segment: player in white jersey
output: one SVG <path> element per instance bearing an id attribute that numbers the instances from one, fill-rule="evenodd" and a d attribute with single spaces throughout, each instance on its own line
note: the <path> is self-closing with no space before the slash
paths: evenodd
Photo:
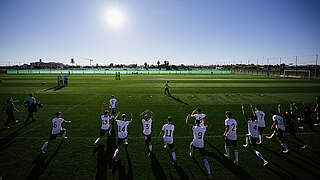
<path id="1" fill-rule="evenodd" d="M 232 118 L 232 113 L 228 111 L 225 114 L 225 115 L 227 119 L 225 121 L 225 130 L 224 134 L 225 140 L 225 148 L 226 154 L 224 155 L 228 158 L 230 158 L 230 146 L 233 146 L 235 155 L 235 160 L 234 162 L 237 166 L 238 162 L 238 156 L 237 139 L 237 134 L 236 132 L 237 128 L 237 124 L 236 120 Z"/>
<path id="2" fill-rule="evenodd" d="M 206 124 L 204 123 L 206 116 L 206 114 L 202 113 L 200 108 L 195 109 L 192 113 L 191 116 L 192 117 L 196 119 L 196 120 L 200 120 L 200 126 L 204 126 Z"/>
<path id="3" fill-rule="evenodd" d="M 279 115 L 278 114 L 277 116 L 275 111 L 272 111 L 271 114 L 273 122 L 272 127 L 271 125 L 271 129 L 277 128 L 276 129 L 276 136 L 278 140 L 281 145 L 285 150 L 281 152 L 286 153 L 290 152 L 289 151 L 289 148 L 287 146 L 284 142 L 283 137 L 283 132 L 285 131 L 285 127 L 283 118 Z"/>
<path id="4" fill-rule="evenodd" d="M 160 143 L 160 138 L 163 137 L 163 141 L 165 145 L 164 144 L 164 148 L 167 148 L 169 146 L 172 156 L 173 164 L 177 163 L 176 162 L 176 157 L 174 149 L 174 143 L 173 138 L 175 127 L 172 123 L 172 117 L 170 116 L 168 116 L 168 123 L 164 125 L 163 126 L 160 132 L 160 135 L 158 140 Z"/>
<path id="5" fill-rule="evenodd" d="M 101 109 L 101 121 L 102 123 L 100 131 L 100 135 L 96 140 L 94 144 L 95 145 L 101 140 L 102 136 L 104 136 L 108 130 L 109 134 L 110 134 L 110 128 L 111 130 L 110 126 L 111 114 L 108 110 L 104 110 L 104 105 L 102 102 Z"/>
<path id="6" fill-rule="evenodd" d="M 261 112 L 261 107 L 260 105 L 256 105 L 254 110 L 252 105 L 250 103 L 250 106 L 252 110 L 253 115 L 257 117 L 258 123 L 259 140 L 260 141 L 255 144 L 262 144 L 263 142 L 263 132 L 266 126 L 265 123 L 265 114 L 262 110 Z"/>
<path id="7" fill-rule="evenodd" d="M 109 108 L 111 109 L 111 113 L 113 117 L 114 116 L 116 111 L 118 108 L 118 103 L 114 96 L 115 95 L 111 95 L 111 99 L 109 101 Z"/>
<path id="8" fill-rule="evenodd" d="M 152 152 L 151 136 L 151 132 L 152 122 L 154 118 L 154 113 L 148 109 L 146 110 L 140 114 L 140 118 L 142 122 L 143 128 L 143 135 L 145 136 L 145 140 L 148 146 L 149 154 L 150 156 L 150 152 Z M 151 113 L 151 119 L 148 115 L 148 113 Z"/>
<path id="9" fill-rule="evenodd" d="M 67 121 L 62 118 L 61 117 L 62 112 L 57 112 L 56 115 L 56 117 L 52 119 L 52 131 L 49 140 L 48 140 L 42 145 L 41 150 L 42 153 L 45 153 L 44 149 L 45 149 L 52 140 L 56 139 L 57 136 L 61 134 L 64 139 L 68 138 L 66 136 L 66 129 L 63 129 L 62 127 L 62 123 L 66 123 L 67 124 L 71 123 L 71 121 Z"/>
<path id="10" fill-rule="evenodd" d="M 268 162 L 256 148 L 256 143 L 258 139 L 258 124 L 257 117 L 253 115 L 252 114 L 250 118 L 248 118 L 245 112 L 245 107 L 246 106 L 242 105 L 242 112 L 244 117 L 248 124 L 248 134 L 246 134 L 246 144 L 242 146 L 247 147 L 248 147 L 250 142 L 252 150 L 256 153 L 256 155 L 264 161 L 264 164 L 262 165 L 266 166 L 268 163 Z"/>
<path id="11" fill-rule="evenodd" d="M 206 154 L 204 143 L 204 136 L 206 131 L 210 126 L 207 122 L 205 127 L 200 125 L 201 123 L 199 119 L 196 119 L 195 122 L 195 126 L 191 125 L 189 121 L 191 115 L 189 114 L 186 119 L 186 123 L 193 131 L 193 141 L 191 142 L 189 147 L 190 151 L 189 153 L 190 157 L 193 157 L 193 151 L 194 149 L 198 149 L 203 160 L 204 164 L 205 168 L 206 167 L 209 177 L 211 174 L 210 165 L 209 165 Z M 204 120 L 205 122 L 205 119 Z"/>
<path id="12" fill-rule="evenodd" d="M 122 114 L 122 120 L 117 120 L 120 114 L 120 112 L 118 112 L 117 117 L 116 115 L 115 120 L 118 126 L 118 142 L 117 146 L 118 146 L 114 153 L 113 158 L 111 159 L 115 160 L 120 150 L 121 144 L 124 142 L 127 146 L 128 142 L 128 133 L 127 128 L 129 124 L 133 121 L 133 115 L 131 112 L 131 119 L 130 121 L 126 121 L 126 114 Z"/>

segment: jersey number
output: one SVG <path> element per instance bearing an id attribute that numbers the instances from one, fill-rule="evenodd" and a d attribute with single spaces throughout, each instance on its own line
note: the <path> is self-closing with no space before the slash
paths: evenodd
<path id="1" fill-rule="evenodd" d="M 53 128 L 57 128 L 57 126 L 56 121 L 55 123 L 54 121 Z"/>
<path id="2" fill-rule="evenodd" d="M 166 135 L 167 137 L 171 137 L 172 133 L 172 130 L 166 130 Z"/>
<path id="3" fill-rule="evenodd" d="M 257 129 L 257 125 L 254 125 L 253 128 L 255 131 Z"/>
<path id="4" fill-rule="evenodd" d="M 145 124 L 146 129 L 149 129 L 149 124 Z"/>
<path id="5" fill-rule="evenodd" d="M 119 132 L 125 132 L 126 128 L 125 126 L 121 127 L 120 125 L 119 128 Z"/>
<path id="6" fill-rule="evenodd" d="M 202 132 L 198 132 L 198 139 L 202 139 L 203 132 L 202 134 Z"/>
<path id="7" fill-rule="evenodd" d="M 232 124 L 231 125 L 232 128 L 231 129 L 232 131 L 236 131 L 235 128 L 235 124 L 234 123 Z"/>

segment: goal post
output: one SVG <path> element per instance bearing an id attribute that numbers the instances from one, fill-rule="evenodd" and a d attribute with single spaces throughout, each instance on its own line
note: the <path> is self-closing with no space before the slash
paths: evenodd
<path id="1" fill-rule="evenodd" d="M 311 78 L 311 71 L 309 70 L 284 70 L 283 78 L 284 77 L 297 78 L 302 79 L 306 79 L 310 80 Z"/>

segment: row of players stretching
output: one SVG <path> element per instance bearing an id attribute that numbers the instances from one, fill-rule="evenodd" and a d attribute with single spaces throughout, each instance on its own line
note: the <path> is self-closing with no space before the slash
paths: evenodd
<path id="1" fill-rule="evenodd" d="M 186 124 L 193 130 L 193 140 L 190 144 L 189 148 L 190 150 L 189 154 L 192 158 L 194 149 L 198 149 L 203 160 L 204 165 L 209 175 L 211 175 L 210 166 L 207 159 L 204 142 L 204 136 L 210 125 L 206 119 L 206 115 L 200 111 L 202 109 L 195 109 L 192 113 L 187 115 L 186 120 Z M 116 150 L 114 152 L 112 159 L 116 161 L 122 144 L 128 144 L 128 133 L 127 129 L 129 124 L 134 121 L 132 112 L 129 122 L 125 113 L 121 115 L 121 120 L 117 120 L 120 116 L 120 111 L 114 118 L 115 107 L 115 103 L 114 104 L 110 104 L 110 110 L 104 110 L 104 104 L 102 104 L 101 118 L 102 123 L 100 135 L 93 144 L 98 144 L 102 137 L 104 135 L 111 130 L 110 121 L 113 119 L 116 123 L 118 127 L 118 141 Z M 261 144 L 263 140 L 262 133 L 265 126 L 265 113 L 261 111 L 260 106 L 256 106 L 254 111 L 252 104 L 250 105 L 252 114 L 249 118 L 247 115 L 243 104 L 241 108 L 244 117 L 247 121 L 248 127 L 248 133 L 246 136 L 246 143 L 244 147 L 250 146 L 257 156 L 263 160 L 263 165 L 265 166 L 269 163 L 257 149 L 256 144 Z M 289 149 L 283 139 L 283 133 L 286 129 L 283 117 L 286 119 L 288 129 L 287 130 L 296 137 L 297 141 L 303 145 L 303 149 L 306 149 L 306 145 L 302 140 L 295 136 L 293 124 L 294 117 L 293 112 L 293 106 L 298 110 L 300 109 L 292 103 L 289 109 L 283 114 L 281 111 L 281 106 L 279 103 L 278 108 L 278 114 L 274 111 L 271 112 L 273 123 L 271 128 L 276 130 L 271 135 L 265 138 L 271 139 L 275 135 L 281 145 L 284 149 L 283 153 L 288 153 Z M 239 161 L 238 159 L 237 136 L 237 122 L 230 111 L 225 112 L 225 130 L 224 134 L 225 140 L 225 156 L 230 159 L 230 148 L 232 147 L 234 151 L 234 163 L 237 165 Z M 176 157 L 174 149 L 174 133 L 175 127 L 173 124 L 173 119 L 170 115 L 167 120 L 167 124 L 163 125 L 158 140 L 163 139 L 164 147 L 170 149 L 172 159 L 174 165 L 176 162 Z M 143 126 L 143 134 L 148 145 L 149 155 L 152 155 L 151 132 L 152 122 L 154 118 L 154 113 L 147 109 L 139 115 Z M 62 128 L 61 123 L 71 123 L 71 121 L 66 121 L 61 118 L 61 112 L 57 112 L 56 117 L 52 121 L 53 125 L 52 129 L 52 133 L 48 141 L 45 142 L 41 148 L 42 153 L 45 153 L 45 149 L 51 140 L 55 139 L 57 135 L 61 135 L 66 139 L 66 130 Z M 195 122 L 193 126 L 190 122 L 190 118 L 194 118 Z"/>

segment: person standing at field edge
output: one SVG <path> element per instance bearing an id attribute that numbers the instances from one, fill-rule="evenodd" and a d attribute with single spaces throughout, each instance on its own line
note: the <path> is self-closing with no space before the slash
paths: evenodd
<path id="1" fill-rule="evenodd" d="M 169 95 L 171 95 L 169 91 L 169 84 L 168 86 L 169 81 L 166 81 L 166 82 L 164 86 L 165 90 L 164 94 L 167 95 L 171 96 Z"/>

